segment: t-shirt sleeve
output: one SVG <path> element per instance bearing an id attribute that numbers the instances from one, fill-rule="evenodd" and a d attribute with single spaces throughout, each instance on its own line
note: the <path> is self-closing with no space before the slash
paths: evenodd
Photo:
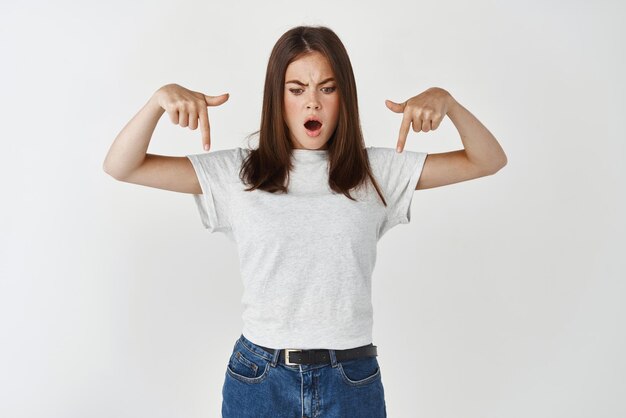
<path id="1" fill-rule="evenodd" d="M 203 193 L 193 195 L 203 226 L 211 232 L 228 232 L 232 230 L 231 219 L 231 209 L 230 202 L 234 188 L 239 181 L 240 157 L 240 148 L 214 151 L 200 154 L 187 155 L 186 157 L 191 161 Z"/>
<path id="2" fill-rule="evenodd" d="M 379 229 L 378 238 L 382 237 L 388 230 L 399 224 L 408 224 L 411 219 L 411 202 L 428 153 L 404 150 L 400 154 L 393 148 L 369 147 L 369 157 L 373 172 L 381 188 L 387 204 L 384 217 Z"/>

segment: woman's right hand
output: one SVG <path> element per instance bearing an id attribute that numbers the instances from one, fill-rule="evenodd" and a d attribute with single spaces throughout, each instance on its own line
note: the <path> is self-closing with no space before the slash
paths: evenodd
<path id="1" fill-rule="evenodd" d="M 210 149 L 210 126 L 207 109 L 207 106 L 219 106 L 229 99 L 228 92 L 219 96 L 209 96 L 202 93 L 189 90 L 177 84 L 167 84 L 157 90 L 154 94 L 158 105 L 167 112 L 172 122 L 183 127 L 188 127 L 193 130 L 197 129 L 199 118 L 202 135 L 203 148 L 207 151 Z"/>

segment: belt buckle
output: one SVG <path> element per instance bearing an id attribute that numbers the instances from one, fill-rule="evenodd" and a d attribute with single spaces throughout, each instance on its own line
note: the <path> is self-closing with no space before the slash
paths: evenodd
<path id="1" fill-rule="evenodd" d="M 293 363 L 289 362 L 289 352 L 302 352 L 302 350 L 300 349 L 285 349 L 285 364 L 288 365 L 297 365 L 300 363 Z"/>

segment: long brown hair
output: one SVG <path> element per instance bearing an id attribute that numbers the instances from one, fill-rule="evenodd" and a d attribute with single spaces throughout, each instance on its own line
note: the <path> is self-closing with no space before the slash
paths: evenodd
<path id="1" fill-rule="evenodd" d="M 359 117 L 356 84 L 350 60 L 344 45 L 336 34 L 329 27 L 319 26 L 297 26 L 284 33 L 275 44 L 270 55 L 266 73 L 260 129 L 247 137 L 259 134 L 259 149 L 252 149 L 242 165 L 240 173 L 241 181 L 250 186 L 246 191 L 258 189 L 273 193 L 287 193 L 289 173 L 293 166 L 291 159 L 292 146 L 288 133 L 288 129 L 283 116 L 285 74 L 289 64 L 306 54 L 317 51 L 327 58 L 334 73 L 340 99 L 339 113 L 337 127 L 327 142 L 329 165 L 329 187 L 334 191 L 346 195 L 349 199 L 354 200 L 349 191 L 370 179 L 385 206 L 388 206 L 372 173 L 364 143 Z"/>

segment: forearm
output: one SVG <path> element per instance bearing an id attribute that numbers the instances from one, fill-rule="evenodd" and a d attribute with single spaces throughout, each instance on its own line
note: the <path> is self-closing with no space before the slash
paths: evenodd
<path id="1" fill-rule="evenodd" d="M 467 157 L 471 162 L 489 172 L 495 172 L 507 164 L 507 159 L 506 155 L 497 140 L 481 122 L 450 95 L 450 103 L 447 114 L 459 132 Z"/>
<path id="2" fill-rule="evenodd" d="M 104 161 L 103 166 L 104 171 L 117 179 L 122 179 L 136 168 L 140 166 L 145 158 L 148 146 L 155 128 L 160 118 L 165 111 L 157 102 L 156 92 L 137 114 L 131 119 L 117 136 L 112 144 Z"/>

